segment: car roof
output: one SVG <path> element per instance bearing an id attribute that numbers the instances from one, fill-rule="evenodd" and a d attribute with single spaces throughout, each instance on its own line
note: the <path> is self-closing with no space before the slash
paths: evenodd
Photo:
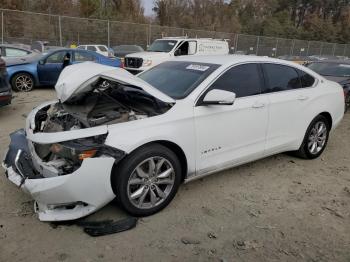
<path id="1" fill-rule="evenodd" d="M 219 65 L 234 64 L 244 62 L 262 62 L 281 63 L 291 65 L 295 65 L 295 63 L 279 59 L 259 56 L 237 55 L 210 55 L 206 56 L 185 56 L 176 58 L 176 61 L 196 62 L 199 63 L 217 64 Z"/>
<path id="2" fill-rule="evenodd" d="M 44 54 L 47 56 L 52 54 L 56 52 L 65 51 L 66 51 L 83 52 L 91 54 L 98 57 L 103 57 L 102 55 L 93 51 L 81 49 L 73 48 L 63 48 L 59 49 L 52 49 L 46 50 L 48 51 Z"/>
<path id="3" fill-rule="evenodd" d="M 326 63 L 341 64 L 349 64 L 350 66 L 350 60 L 344 60 L 338 59 L 340 60 L 331 59 L 329 60 L 324 60 L 310 61 L 310 63 Z"/>
<path id="4" fill-rule="evenodd" d="M 226 42 L 228 41 L 224 39 L 206 38 L 195 38 L 179 37 L 162 37 L 164 38 L 156 39 L 156 41 L 161 40 L 165 40 L 170 41 L 168 40 L 181 41 L 212 41 Z"/>

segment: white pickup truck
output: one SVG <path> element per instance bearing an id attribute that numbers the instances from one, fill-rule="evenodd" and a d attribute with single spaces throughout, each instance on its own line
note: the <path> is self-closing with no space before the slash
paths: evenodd
<path id="1" fill-rule="evenodd" d="M 125 57 L 125 69 L 132 73 L 136 74 L 149 69 L 154 66 L 178 56 L 193 55 L 218 55 L 229 54 L 229 46 L 226 40 L 206 38 L 193 38 L 193 39 L 182 37 L 169 37 L 155 40 L 146 52 L 141 52 L 130 54 Z"/>

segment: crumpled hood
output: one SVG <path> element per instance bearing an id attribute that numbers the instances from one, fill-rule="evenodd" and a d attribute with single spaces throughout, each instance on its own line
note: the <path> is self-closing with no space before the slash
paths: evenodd
<path id="1" fill-rule="evenodd" d="M 66 67 L 62 72 L 55 86 L 58 99 L 63 103 L 69 100 L 79 94 L 91 91 L 95 88 L 91 84 L 101 77 L 113 81 L 123 84 L 138 87 L 154 97 L 166 103 L 173 103 L 176 101 L 160 91 L 146 82 L 136 76 L 133 75 L 124 69 L 112 67 L 91 62 L 85 62 L 83 63 L 77 64 Z"/>
<path id="2" fill-rule="evenodd" d="M 141 58 L 145 60 L 148 59 L 155 59 L 159 58 L 159 59 L 163 58 L 167 58 L 170 57 L 169 53 L 163 52 L 139 52 L 137 53 L 133 53 L 126 56 L 127 57 Z"/>

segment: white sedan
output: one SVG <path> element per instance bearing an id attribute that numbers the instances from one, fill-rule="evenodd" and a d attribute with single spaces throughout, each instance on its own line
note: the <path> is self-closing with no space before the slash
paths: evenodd
<path id="1" fill-rule="evenodd" d="M 11 143 L 3 163 L 8 179 L 31 195 L 35 201 L 35 209 L 42 221 L 72 220 L 88 215 L 101 208 L 116 197 L 122 207 L 133 216 L 147 216 L 159 211 L 173 199 L 180 184 L 229 168 L 282 152 L 291 151 L 304 158 L 313 159 L 319 157 L 325 149 L 330 133 L 342 120 L 344 112 L 344 96 L 341 86 L 328 80 L 306 68 L 286 61 L 259 57 L 228 56 L 188 57 L 166 62 L 135 77 L 123 69 L 109 67 L 88 62 L 68 67 L 63 71 L 56 86 L 58 100 L 49 102 L 35 108 L 28 116 L 25 129 L 11 134 Z"/>

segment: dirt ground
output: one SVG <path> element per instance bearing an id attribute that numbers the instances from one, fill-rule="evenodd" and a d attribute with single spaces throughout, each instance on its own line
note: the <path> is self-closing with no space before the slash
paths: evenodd
<path id="1" fill-rule="evenodd" d="M 203 261 L 350 261 L 350 112 L 336 131 L 332 134 L 327 148 L 321 158 L 311 161 L 302 160 L 283 154 L 275 156 L 210 176 L 206 178 L 181 186 L 177 195 L 168 207 L 158 214 L 139 220 L 137 227 L 127 232 L 96 238 L 89 237 L 76 225 L 54 227 L 48 223 L 40 222 L 33 212 L 31 199 L 8 181 L 2 169 L 0 173 L 0 261 Z M 24 126 L 26 114 L 37 105 L 56 96 L 52 88 L 42 88 L 27 94 L 17 94 L 11 106 L 0 108 L 0 158 L 9 144 L 9 133 Z M 88 218 L 89 220 L 118 219 L 128 216 L 113 203 Z"/>

